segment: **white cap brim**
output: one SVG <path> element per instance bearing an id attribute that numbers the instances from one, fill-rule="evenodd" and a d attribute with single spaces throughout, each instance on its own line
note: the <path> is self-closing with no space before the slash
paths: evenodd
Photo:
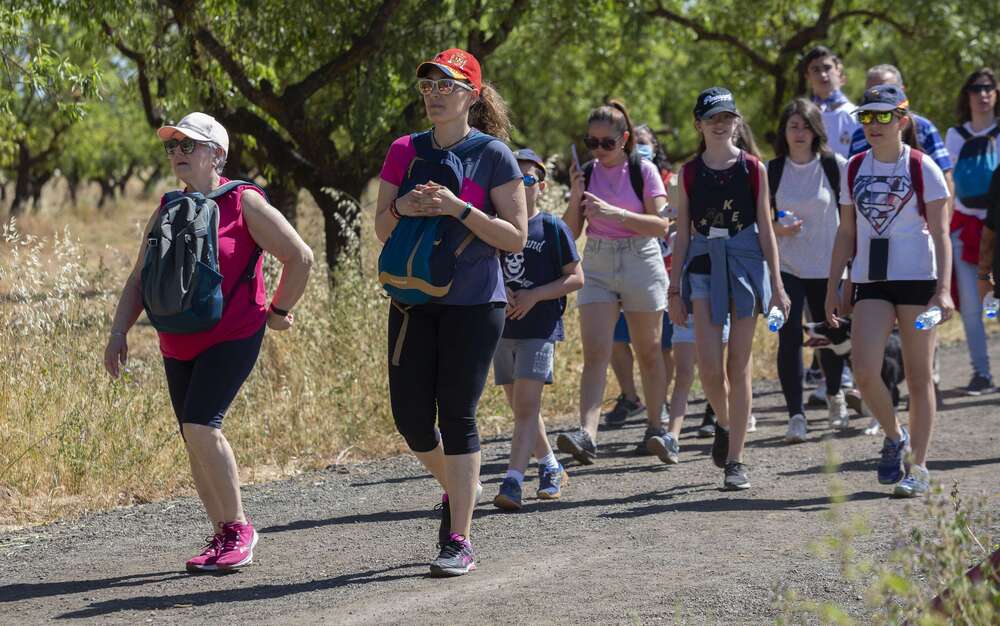
<path id="1" fill-rule="evenodd" d="M 157 134 L 160 140 L 163 141 L 169 140 L 175 133 L 180 133 L 194 140 L 207 142 L 212 140 L 211 138 L 201 133 L 189 128 L 174 126 L 164 126 L 157 130 Z"/>

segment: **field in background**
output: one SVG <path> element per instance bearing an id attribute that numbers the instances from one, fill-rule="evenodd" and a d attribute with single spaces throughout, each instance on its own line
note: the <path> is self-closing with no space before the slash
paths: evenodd
<path id="1" fill-rule="evenodd" d="M 4 357 L 0 370 L 0 527 L 47 521 L 91 510 L 154 500 L 192 490 L 187 461 L 168 399 L 155 333 L 143 318 L 129 335 L 130 357 L 127 373 L 120 381 L 111 381 L 100 364 L 117 292 L 132 265 L 141 229 L 156 201 L 139 195 L 137 189 L 101 213 L 85 201 L 74 211 L 63 205 L 58 184 L 44 195 L 42 213 L 4 230 L 0 243 L 0 352 Z M 362 254 L 338 270 L 338 291 L 332 293 L 320 263 L 296 312 L 296 327 L 288 334 L 268 333 L 258 366 L 227 415 L 225 431 L 234 447 L 244 481 L 255 482 L 322 467 L 404 452 L 405 445 L 392 424 L 386 388 L 386 318 L 388 305 L 375 278 L 376 244 L 369 205 L 364 212 Z M 572 295 L 566 321 L 567 341 L 557 348 L 556 384 L 546 389 L 543 412 L 550 425 L 575 423 L 582 358 L 578 321 Z M 489 383 L 480 408 L 480 429 L 486 437 L 509 430 L 512 422 L 501 391 Z M 755 340 L 754 378 L 773 378 L 776 340 L 761 322 Z M 322 260 L 322 216 L 306 194 L 302 196 L 299 229 Z M 550 187 L 544 203 L 561 211 L 562 189 Z M 942 332 L 947 341 L 962 337 L 959 323 L 949 323 Z M 278 269 L 270 258 L 265 268 L 271 290 L 276 284 Z M 609 372 L 608 402 L 619 393 Z"/>

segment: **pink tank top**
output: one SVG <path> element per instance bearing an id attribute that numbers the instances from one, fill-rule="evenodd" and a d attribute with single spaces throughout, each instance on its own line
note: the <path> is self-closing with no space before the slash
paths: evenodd
<path id="1" fill-rule="evenodd" d="M 247 338 L 259 331 L 265 322 L 267 314 L 265 285 L 262 274 L 262 257 L 257 262 L 255 274 L 253 281 L 243 280 L 243 274 L 257 246 L 244 220 L 241 203 L 241 192 L 246 189 L 258 190 L 248 185 L 243 185 L 216 199 L 220 212 L 218 236 L 220 272 L 223 276 L 222 291 L 226 298 L 222 318 L 211 330 L 194 333 L 159 333 L 160 349 L 164 357 L 182 360 L 192 360 L 208 348 L 223 342 Z M 219 186 L 229 181 L 221 176 Z"/>

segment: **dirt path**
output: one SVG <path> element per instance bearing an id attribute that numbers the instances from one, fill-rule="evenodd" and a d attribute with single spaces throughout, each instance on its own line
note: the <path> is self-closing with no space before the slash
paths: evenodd
<path id="1" fill-rule="evenodd" d="M 694 438 L 695 418 L 682 438 L 681 464 L 671 467 L 630 453 L 644 426 L 633 419 L 624 430 L 603 434 L 598 465 L 570 468 L 571 480 L 561 501 L 542 504 L 530 499 L 523 513 L 502 515 L 489 504 L 505 467 L 508 440 L 489 441 L 484 448 L 484 503 L 478 510 L 473 530 L 480 570 L 465 577 L 443 581 L 426 577 L 437 529 L 435 486 L 412 459 L 403 457 L 246 488 L 245 503 L 261 534 L 254 565 L 233 576 L 189 576 L 181 570 L 207 528 L 198 505 L 190 498 L 114 511 L 79 520 L 0 536 L 0 623 L 223 623 L 227 622 L 376 624 L 395 623 L 773 623 L 773 589 L 782 582 L 815 599 L 834 601 L 860 616 L 860 592 L 839 578 L 836 564 L 813 557 L 807 544 L 833 529 L 823 512 L 829 509 L 829 479 L 823 472 L 829 440 L 844 461 L 837 476 L 845 482 L 848 512 L 865 515 L 875 530 L 887 532 L 906 503 L 889 499 L 875 479 L 875 461 L 881 440 L 861 434 L 861 418 L 846 435 L 829 439 L 824 410 L 810 412 L 810 441 L 790 448 L 782 443 L 785 412 L 773 384 L 755 386 L 759 431 L 751 435 L 747 459 L 755 488 L 743 494 L 720 492 L 721 472 L 710 463 L 708 441 Z M 967 359 L 959 346 L 942 351 L 946 403 L 932 447 L 930 471 L 947 486 L 957 481 L 967 494 L 996 494 L 998 394 L 969 399 L 953 389 L 967 382 Z M 877 553 L 888 550 L 889 536 L 877 535 L 866 545 Z M 1000 338 L 991 339 L 993 362 L 1000 362 Z M 534 493 L 534 469 L 525 493 Z"/>

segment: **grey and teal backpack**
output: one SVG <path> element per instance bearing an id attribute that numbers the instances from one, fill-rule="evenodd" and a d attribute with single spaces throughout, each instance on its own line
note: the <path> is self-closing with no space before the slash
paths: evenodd
<path id="1" fill-rule="evenodd" d="M 254 183 L 237 180 L 225 184 L 208 194 L 196 192 L 171 192 L 165 195 L 163 203 L 147 236 L 147 247 L 141 272 L 142 300 L 147 316 L 156 330 L 169 333 L 193 333 L 209 330 L 219 322 L 226 302 L 244 280 L 253 280 L 262 250 L 258 246 L 242 276 L 224 298 L 218 254 L 219 207 L 214 200 L 241 186 L 252 186 L 264 192 Z"/>
<path id="2" fill-rule="evenodd" d="M 953 176 L 956 195 L 965 207 L 979 209 L 987 209 L 989 200 L 988 194 L 992 173 L 998 166 L 996 152 L 997 137 L 1000 133 L 1000 126 L 995 127 L 989 132 L 983 135 L 973 135 L 963 126 L 955 126 L 955 131 L 959 133 L 964 140 L 954 168 Z"/>

